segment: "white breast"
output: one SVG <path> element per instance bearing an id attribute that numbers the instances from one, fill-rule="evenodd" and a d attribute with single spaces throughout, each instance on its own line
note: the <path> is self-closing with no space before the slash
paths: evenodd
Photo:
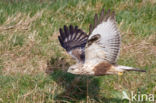
<path id="1" fill-rule="evenodd" d="M 84 67 L 84 68 L 88 70 L 92 70 L 94 67 L 96 65 L 102 61 L 104 60 L 100 57 L 105 57 L 104 52 L 99 45 L 98 45 L 94 43 L 95 44 L 91 44 L 93 45 L 89 47 L 88 48 L 86 51 L 85 59 L 86 58 L 88 59 L 85 60 Z"/>

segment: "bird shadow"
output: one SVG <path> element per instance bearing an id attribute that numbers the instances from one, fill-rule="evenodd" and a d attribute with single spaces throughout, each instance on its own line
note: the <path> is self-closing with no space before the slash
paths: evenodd
<path id="1" fill-rule="evenodd" d="M 78 102 L 82 100 L 87 102 L 88 100 L 90 101 L 94 100 L 94 102 L 104 102 L 108 103 L 112 101 L 113 103 L 115 100 L 115 103 L 121 103 L 121 100 L 119 99 L 113 98 L 109 98 L 101 97 L 99 93 L 100 87 L 99 81 L 100 82 L 98 78 L 91 76 L 86 76 L 74 75 L 66 72 L 70 64 L 69 62 L 66 62 L 66 60 L 62 58 L 52 58 L 46 63 L 48 64 L 46 72 L 47 73 L 50 75 L 51 79 L 57 83 L 57 87 L 58 86 L 64 89 L 64 91 L 62 93 L 58 94 L 54 97 L 54 100 L 59 101 L 74 102 Z"/>

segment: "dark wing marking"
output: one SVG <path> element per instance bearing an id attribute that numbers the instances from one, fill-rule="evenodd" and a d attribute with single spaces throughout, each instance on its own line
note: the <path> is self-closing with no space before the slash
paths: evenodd
<path id="1" fill-rule="evenodd" d="M 115 12 L 114 11 L 112 12 L 111 13 L 110 8 L 105 14 L 104 12 L 104 8 L 103 8 L 98 19 L 98 16 L 99 15 L 95 14 L 94 19 L 94 23 L 92 24 L 90 24 L 89 29 L 89 36 L 92 32 L 97 26 L 98 25 L 101 23 L 103 22 L 101 21 L 108 21 L 106 20 L 110 17 L 112 19 L 116 18 L 115 17 Z"/>
<path id="2" fill-rule="evenodd" d="M 61 27 L 60 30 L 60 36 L 58 36 L 59 41 L 62 47 L 74 58 L 78 61 L 81 62 L 79 61 L 84 61 L 85 57 L 84 49 L 88 38 L 88 35 L 76 26 L 74 27 L 71 25 L 68 27 L 65 25 L 63 29 Z"/>
<path id="3" fill-rule="evenodd" d="M 87 41 L 87 43 L 86 47 L 91 46 L 89 45 L 93 45 L 91 44 L 99 40 L 100 36 L 101 38 L 100 34 L 97 34 L 93 36 Z"/>

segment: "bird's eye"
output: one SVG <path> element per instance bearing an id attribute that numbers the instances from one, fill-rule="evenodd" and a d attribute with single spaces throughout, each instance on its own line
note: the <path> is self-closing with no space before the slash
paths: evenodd
<path id="1" fill-rule="evenodd" d="M 74 70 L 74 68 L 71 68 L 71 70 Z"/>

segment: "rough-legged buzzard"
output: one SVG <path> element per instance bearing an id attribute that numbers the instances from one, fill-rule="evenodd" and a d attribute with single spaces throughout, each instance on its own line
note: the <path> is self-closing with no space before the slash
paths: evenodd
<path id="1" fill-rule="evenodd" d="M 65 25 L 63 29 L 60 28 L 60 36 L 58 36 L 61 45 L 77 62 L 76 64 L 69 67 L 68 72 L 73 73 L 71 74 L 90 75 L 94 75 L 99 76 L 109 74 L 121 74 L 125 71 L 133 71 L 146 72 L 143 70 L 131 67 L 119 65 L 116 64 L 116 61 L 119 54 L 120 48 L 120 34 L 117 28 L 116 23 L 115 17 L 115 13 L 108 10 L 106 13 L 103 8 L 99 16 L 99 18 L 97 14 L 95 15 L 94 20 L 94 24 L 91 24 L 89 28 L 89 35 L 88 35 L 76 26 L 75 26 L 70 25 L 69 27 Z"/>

